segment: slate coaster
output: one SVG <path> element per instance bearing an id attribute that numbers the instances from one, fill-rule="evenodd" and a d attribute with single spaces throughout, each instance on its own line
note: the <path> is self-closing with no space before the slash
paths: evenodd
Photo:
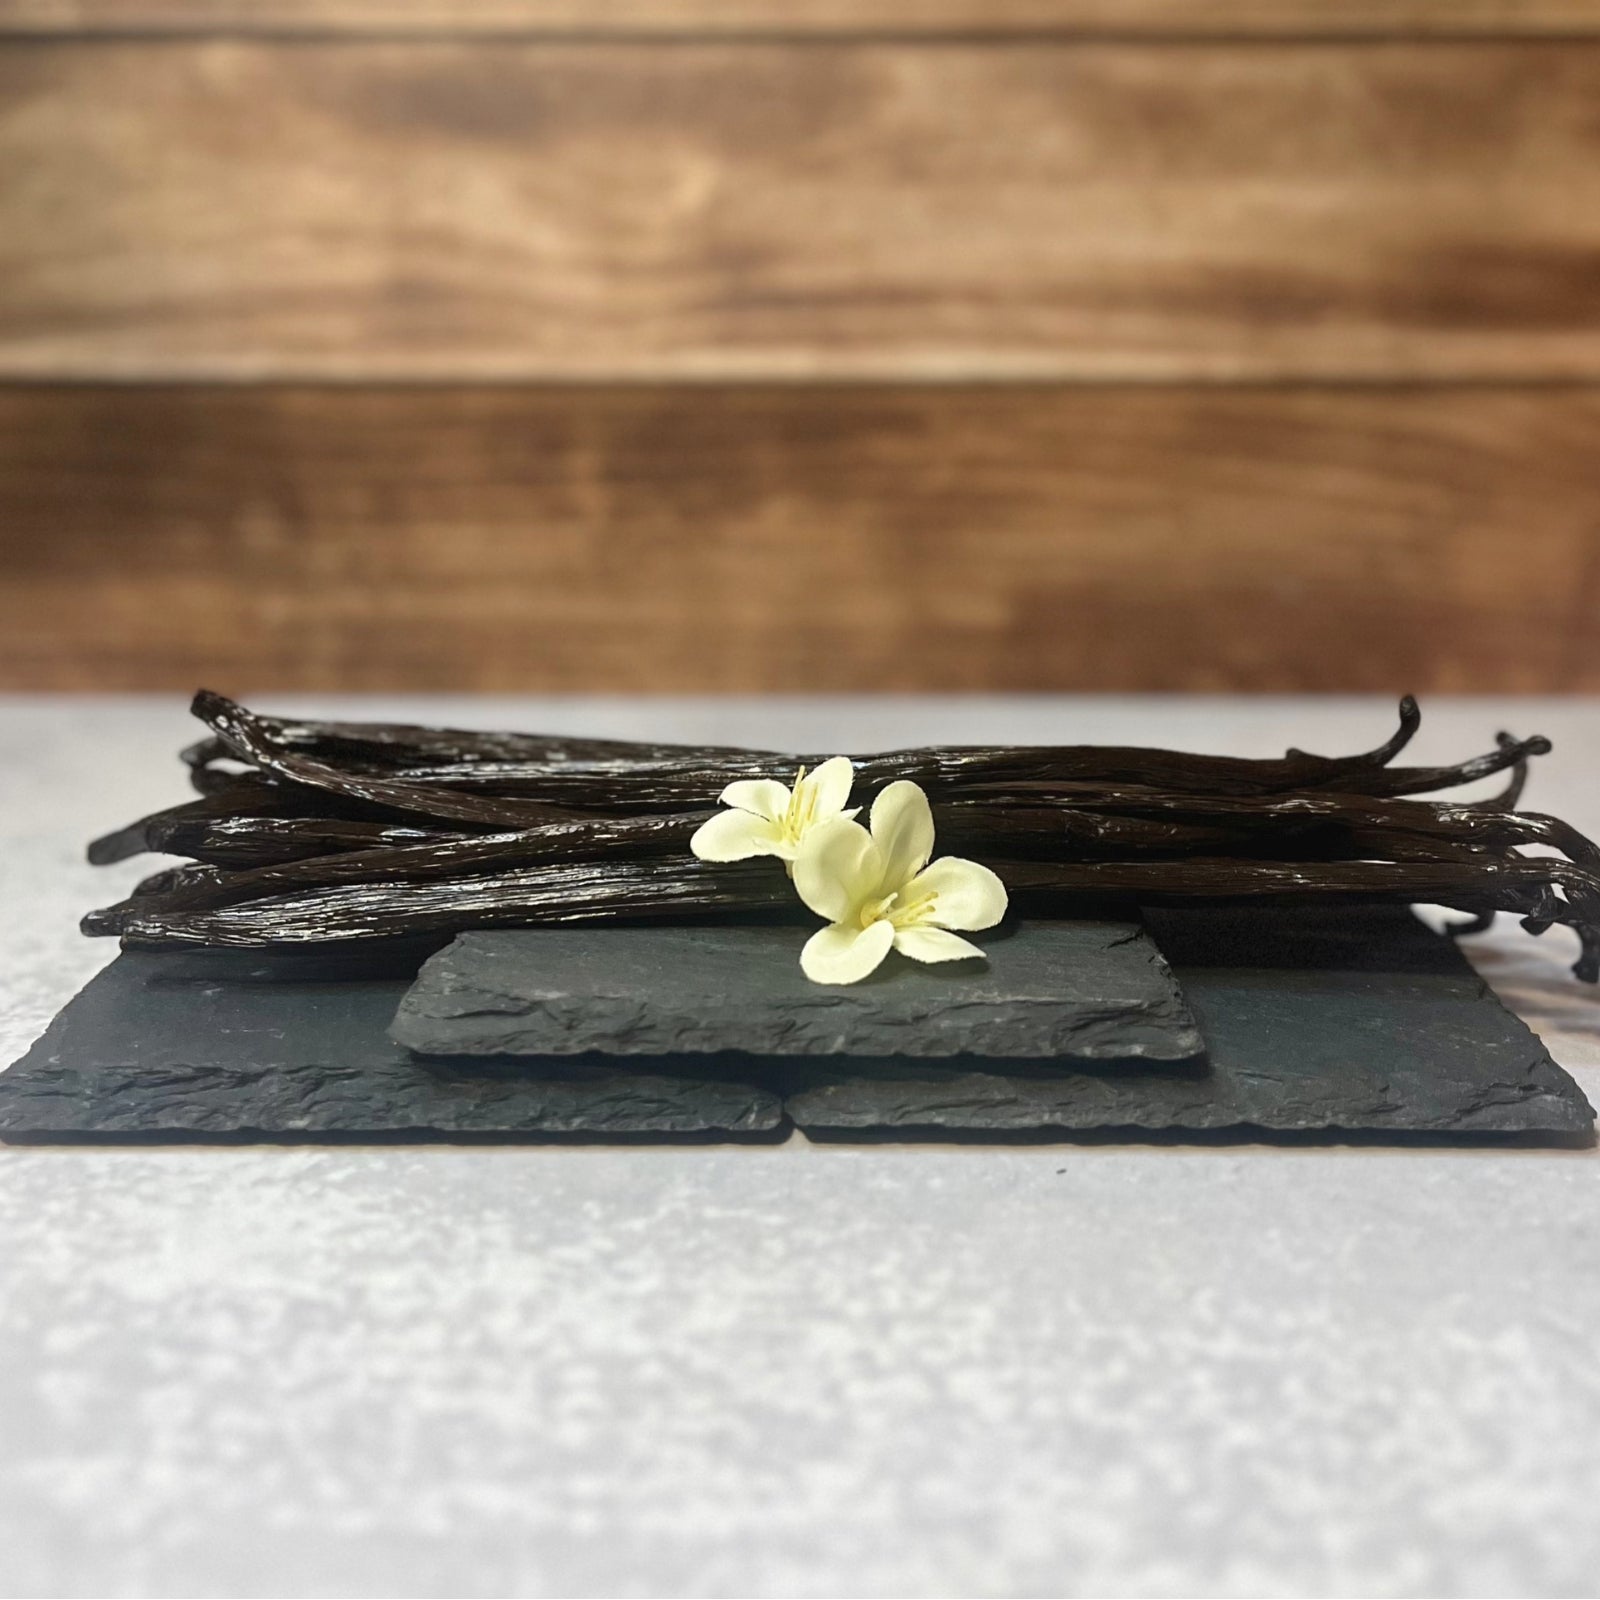
<path id="1" fill-rule="evenodd" d="M 278 1137 L 392 1135 L 618 1135 L 755 1134 L 776 1128 L 782 1121 L 779 1097 L 719 1064 L 632 1062 L 625 1067 L 581 1061 L 528 1064 L 422 1062 L 388 1040 L 386 1030 L 410 978 L 337 982 L 198 982 L 181 979 L 167 956 L 124 953 L 72 1000 L 23 1059 L 0 1077 L 0 1138 L 116 1137 Z"/>
<path id="2" fill-rule="evenodd" d="M 1210 1071 L 1049 1072 L 985 1063 L 813 1063 L 788 1069 L 786 1109 L 797 1126 L 816 1132 L 916 1131 L 935 1134 L 1087 1129 L 1530 1135 L 1570 1142 L 1592 1132 L 1595 1112 L 1526 1026 L 1502 1006 L 1450 941 L 1428 930 L 1402 907 L 1348 908 L 1330 912 L 1257 908 L 1150 912 L 1150 925 L 1206 1038 Z"/>
<path id="3" fill-rule="evenodd" d="M 797 958 L 809 928 L 796 926 L 565 927 L 465 934 L 426 963 L 395 1017 L 393 1038 L 420 1053 L 456 1056 L 698 1055 L 732 1051 L 759 1056 L 946 1057 L 1143 1062 L 1193 1060 L 1203 1045 L 1165 961 L 1137 921 L 1029 921 L 984 939 L 990 959 L 929 966 L 892 954 L 877 973 L 855 986 L 820 986 L 805 979 Z"/>

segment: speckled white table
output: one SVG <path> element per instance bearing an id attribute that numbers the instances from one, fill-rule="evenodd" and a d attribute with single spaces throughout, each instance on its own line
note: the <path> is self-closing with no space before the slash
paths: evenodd
<path id="1" fill-rule="evenodd" d="M 93 1595 L 923 1594 L 1593 1594 L 1600 1586 L 1600 1153 L 1295 1148 L 815 1147 L 798 1138 L 780 1147 L 0 1149 L 0 1593 Z M 0 1060 L 11 1060 L 112 950 L 77 937 L 75 915 L 120 893 L 141 864 L 96 873 L 80 863 L 86 836 L 182 796 L 172 752 L 191 730 L 176 701 L 0 701 Z M 1366 747 L 1388 733 L 1392 708 L 1376 701 L 1008 700 L 912 702 L 320 701 L 331 712 L 848 749 L 946 739 L 1146 741 L 1255 754 Z M 1555 737 L 1528 799 L 1600 834 L 1600 706 L 1581 702 L 1434 702 L 1414 752 L 1426 761 L 1486 748 L 1500 725 Z M 1478 963 L 1600 1101 L 1600 998 L 1567 977 L 1561 933 L 1534 942 L 1510 926 L 1474 946 Z"/>

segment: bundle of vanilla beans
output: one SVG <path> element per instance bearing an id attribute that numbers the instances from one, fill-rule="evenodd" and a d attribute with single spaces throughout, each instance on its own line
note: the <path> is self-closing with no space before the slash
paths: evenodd
<path id="1" fill-rule="evenodd" d="M 86 917 L 85 932 L 120 935 L 129 947 L 300 948 L 564 921 L 714 916 L 794 906 L 793 889 L 773 859 L 714 865 L 691 856 L 689 838 L 733 779 L 792 776 L 828 756 L 289 719 L 258 714 L 203 690 L 192 707 L 212 735 L 183 753 L 198 797 L 95 841 L 89 859 L 104 864 L 147 850 L 189 857 L 193 863 L 154 874 L 125 901 Z M 1573 971 L 1589 982 L 1600 976 L 1600 849 L 1559 818 L 1516 811 L 1529 758 L 1549 751 L 1547 739 L 1499 737 L 1496 750 L 1445 768 L 1393 764 L 1421 722 L 1415 701 L 1404 699 L 1397 731 L 1375 750 L 1340 758 L 1299 752 L 1258 760 L 1102 746 L 923 747 L 856 759 L 856 802 L 901 777 L 920 783 L 934 805 L 940 852 L 976 857 L 1002 876 L 1018 909 L 1062 913 L 1109 897 L 1145 903 L 1380 900 L 1456 907 L 1482 929 L 1498 910 L 1516 913 L 1534 934 L 1560 922 L 1577 930 L 1583 952 Z M 1504 771 L 1506 791 L 1485 802 L 1420 799 Z"/>

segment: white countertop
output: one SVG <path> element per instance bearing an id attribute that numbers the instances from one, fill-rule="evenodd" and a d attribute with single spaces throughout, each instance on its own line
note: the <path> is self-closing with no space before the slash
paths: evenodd
<path id="1" fill-rule="evenodd" d="M 1569 1594 L 1600 1587 L 1600 1152 L 1147 1147 L 813 1146 L 798 1136 L 778 1147 L 0 1149 L 0 1593 L 67 1595 L 921 1594 Z M 0 699 L 0 1062 L 14 1059 L 114 948 L 75 933 L 80 911 L 115 898 L 150 862 L 97 871 L 81 863 L 86 837 L 185 795 L 174 751 L 194 733 L 179 700 Z M 1392 728 L 1392 705 L 1370 700 L 1061 699 L 789 701 L 286 700 L 262 705 L 341 714 L 841 749 L 972 739 L 1159 743 L 1248 754 L 1365 748 Z M 1409 759 L 1446 760 L 1489 747 L 1498 727 L 1553 736 L 1525 801 L 1600 835 L 1600 703 L 1435 699 Z M 1571 980 L 1563 931 L 1535 942 L 1506 919 L 1473 958 L 1600 1104 L 1600 994 Z"/>

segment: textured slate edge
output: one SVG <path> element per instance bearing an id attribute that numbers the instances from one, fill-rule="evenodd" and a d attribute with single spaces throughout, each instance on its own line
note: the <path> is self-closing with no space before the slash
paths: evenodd
<path id="1" fill-rule="evenodd" d="M 1311 1150 L 1337 1148 L 1448 1150 L 1591 1150 L 1597 1147 L 1595 1129 L 1512 1131 L 1477 1130 L 1455 1131 L 1392 1128 L 1370 1129 L 1327 1127 L 1284 1129 L 1239 1122 L 1206 1129 L 1109 1124 L 1092 1127 L 1041 1126 L 1024 1130 L 987 1130 L 912 1123 L 891 1128 L 808 1128 L 801 1130 L 808 1142 L 819 1145 L 925 1144 L 1018 1147 L 1111 1147 L 1134 1145 L 1151 1148 L 1230 1149 L 1245 1145 Z"/>
<path id="2" fill-rule="evenodd" d="M 408 980 L 369 980 L 330 984 L 214 984 L 166 981 L 163 956 L 124 954 L 87 985 L 18 1064 L 0 1076 L 0 1138 L 98 1135 L 116 1137 L 383 1135 L 766 1135 L 784 1123 L 778 1095 L 721 1064 L 659 1072 L 638 1060 L 621 1072 L 611 1061 L 526 1064 L 421 1062 L 388 1041 L 384 1032 Z"/>
<path id="3" fill-rule="evenodd" d="M 0 1146 L 158 1147 L 199 1145 L 208 1147 L 291 1146 L 641 1146 L 779 1145 L 789 1140 L 794 1129 L 785 1119 L 768 1129 L 627 1130 L 623 1129 L 469 1129 L 430 1127 L 347 1130 L 327 1128 L 292 1130 L 246 1126 L 228 1130 L 169 1128 L 127 1131 L 42 1128 L 0 1129 Z"/>
<path id="4" fill-rule="evenodd" d="M 1521 1136 L 1565 1143 L 1592 1141 L 1594 1113 L 1582 1093 L 1526 1026 L 1503 1006 L 1454 947 L 1398 908 L 1333 914 L 1219 910 L 1154 913 L 1154 929 L 1207 1039 L 1211 1072 L 1116 1074 L 1085 1070 L 1054 1076 L 976 1063 L 941 1065 L 887 1063 L 864 1069 L 812 1062 L 786 1072 L 786 1110 L 799 1128 L 836 1137 L 891 1128 L 903 1137 L 938 1138 L 975 1132 L 1007 1135 L 1045 1128 L 1066 1132 L 1118 1130 L 1123 1134 L 1436 1134 L 1454 1137 Z M 1383 1049 L 1393 1056 L 1379 1071 L 1369 1065 Z"/>
<path id="5" fill-rule="evenodd" d="M 1202 1057 L 1205 1043 L 1164 959 L 1139 925 L 1123 917 L 1025 924 L 992 939 L 998 969 L 991 975 L 975 962 L 928 968 L 893 955 L 880 973 L 849 989 L 811 986 L 800 976 L 796 957 L 807 927 L 704 927 L 664 930 L 685 949 L 709 940 L 703 960 L 736 968 L 742 993 L 731 980 L 700 1006 L 675 1010 L 667 976 L 620 980 L 616 992 L 545 992 L 538 981 L 542 941 L 577 942 L 602 975 L 607 941 L 640 939 L 642 930 L 593 928 L 468 932 L 427 961 L 398 1008 L 389 1036 L 422 1056 L 549 1059 L 586 1046 L 606 1055 L 717 1055 L 742 1052 L 758 1057 L 945 1058 L 980 1055 L 988 1058 L 1097 1061 L 1127 1065 L 1182 1063 Z M 1122 986 L 1089 998 L 1064 989 L 1052 997 L 1003 991 L 1007 953 L 1025 955 L 1037 985 L 1041 966 L 1081 971 L 1091 963 Z M 1035 941 L 1052 940 L 1043 959 Z"/>

